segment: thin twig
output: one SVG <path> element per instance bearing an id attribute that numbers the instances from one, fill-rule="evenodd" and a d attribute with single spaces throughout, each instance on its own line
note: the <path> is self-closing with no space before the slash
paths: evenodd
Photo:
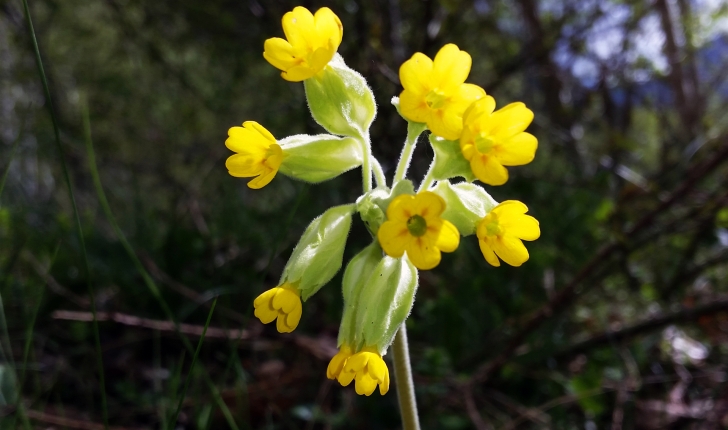
<path id="1" fill-rule="evenodd" d="M 104 425 L 98 423 L 73 419 L 49 414 L 41 411 L 27 410 L 26 413 L 29 418 L 36 421 L 57 426 L 80 430 L 104 430 Z M 109 427 L 109 430 L 142 430 L 139 428 L 133 429 L 125 427 Z"/>

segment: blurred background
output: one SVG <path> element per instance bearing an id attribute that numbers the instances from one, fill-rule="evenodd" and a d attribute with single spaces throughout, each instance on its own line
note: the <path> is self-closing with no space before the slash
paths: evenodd
<path id="1" fill-rule="evenodd" d="M 361 191 L 359 170 L 313 186 L 279 176 L 263 190 L 251 190 L 225 170 L 227 129 L 249 119 L 260 122 L 277 137 L 323 131 L 310 119 L 301 84 L 288 83 L 261 57 L 265 38 L 283 36 L 280 18 L 295 6 L 331 7 L 344 24 L 343 58 L 368 79 L 380 106 L 372 132 L 373 150 L 391 179 L 407 126 L 388 101 L 400 92 L 398 67 L 416 51 L 433 56 L 444 43 L 455 43 L 474 57 L 469 82 L 479 84 L 502 105 L 521 100 L 536 113 L 529 131 L 540 139 L 535 162 L 511 169 L 507 185 L 486 188 L 498 200 L 521 199 L 541 224 L 542 238 L 527 245 L 532 258 L 520 268 L 488 266 L 470 236 L 434 270 L 422 273 L 414 310 L 407 322 L 422 426 L 428 429 L 728 429 L 728 5 L 720 0 L 505 0 L 239 1 L 29 0 L 80 216 L 90 266 L 87 273 L 21 0 L 0 1 L 0 211 L 0 429 L 103 429 L 104 411 L 114 429 L 401 429 L 395 391 L 363 397 L 326 379 L 326 365 L 334 353 L 341 308 L 340 275 L 304 305 L 303 321 L 292 335 L 281 335 L 252 316 L 252 299 L 275 284 L 298 237 L 309 222 L 328 207 L 354 201 Z M 128 253 L 100 203 L 84 138 L 83 111 L 87 109 L 99 173 L 114 216 L 134 253 Z M 410 173 L 417 182 L 423 177 L 433 152 L 422 137 Z M 371 241 L 366 230 L 356 218 L 344 260 Z M 88 284 L 94 293 L 105 390 L 99 377 Z M 195 366 L 191 360 L 214 298 L 217 303 Z M 171 421 L 186 381 L 190 382 L 176 427 Z M 171 317 L 183 324 L 177 334 Z"/>

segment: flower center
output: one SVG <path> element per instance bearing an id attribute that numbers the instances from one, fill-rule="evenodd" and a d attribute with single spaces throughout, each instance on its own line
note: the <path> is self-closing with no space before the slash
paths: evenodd
<path id="1" fill-rule="evenodd" d="M 426 233 L 427 229 L 427 222 L 422 216 L 418 215 L 412 215 L 407 221 L 407 227 L 409 231 L 413 236 L 418 237 L 422 236 Z"/>
<path id="2" fill-rule="evenodd" d="M 485 228 L 487 236 L 498 236 L 503 233 L 502 227 L 500 227 L 497 216 L 493 213 L 489 213 L 483 221 Z"/>
<path id="3" fill-rule="evenodd" d="M 493 148 L 494 144 L 493 140 L 488 136 L 483 133 L 479 133 L 475 139 L 475 145 L 479 153 L 483 154 L 487 154 L 491 152 Z"/>
<path id="4" fill-rule="evenodd" d="M 432 90 L 425 96 L 425 100 L 428 107 L 432 109 L 441 109 L 445 104 L 447 97 L 443 94 L 437 90 Z"/>

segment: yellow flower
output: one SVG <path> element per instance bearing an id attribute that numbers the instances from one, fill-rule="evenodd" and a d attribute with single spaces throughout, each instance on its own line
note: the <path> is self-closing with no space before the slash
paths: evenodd
<path id="1" fill-rule="evenodd" d="M 235 177 L 257 177 L 246 184 L 253 189 L 259 189 L 270 183 L 275 176 L 283 160 L 283 151 L 269 131 L 255 121 L 245 121 L 242 127 L 233 127 L 229 129 L 229 136 L 225 143 L 226 147 L 237 153 L 226 160 L 226 167 L 231 175 Z"/>
<path id="2" fill-rule="evenodd" d="M 354 379 L 356 394 L 370 396 L 378 385 L 380 394 L 383 395 L 387 393 L 389 389 L 390 381 L 389 372 L 386 364 L 379 353 L 373 348 L 364 348 L 347 359 L 340 374 L 337 379 L 342 386 L 348 386 Z"/>
<path id="3" fill-rule="evenodd" d="M 486 95 L 484 90 L 476 85 L 464 83 L 470 71 L 472 61 L 470 55 L 453 44 L 446 44 L 435 56 L 434 62 L 423 53 L 416 53 L 401 66 L 399 74 L 404 90 L 400 96 L 400 110 L 403 116 L 414 122 L 426 123 L 432 133 L 449 140 L 458 140 L 462 131 L 462 115 L 472 102 Z"/>
<path id="4" fill-rule="evenodd" d="M 331 60 L 336 52 L 342 40 L 343 34 L 343 26 L 338 17 L 327 7 L 321 8 L 313 16 L 308 9 L 299 6 L 284 15 L 282 24 L 287 40 L 280 38 L 270 38 L 265 41 L 263 57 L 271 64 L 282 71 L 281 76 L 286 80 L 294 82 L 300 82 L 313 76 L 322 70 Z"/>
<path id="5" fill-rule="evenodd" d="M 391 202 L 387 210 L 387 216 L 388 220 L 381 225 L 377 234 L 379 242 L 386 254 L 395 258 L 401 257 L 406 251 L 410 261 L 419 269 L 424 270 L 432 269 L 438 265 L 441 259 L 441 252 L 453 252 L 459 245 L 460 236 L 456 227 L 448 221 L 440 218 L 446 206 L 445 201 L 439 196 L 433 192 L 423 191 L 414 196 L 410 195 L 400 195 Z"/>
<path id="6" fill-rule="evenodd" d="M 327 368 L 327 378 L 332 380 L 337 379 L 340 375 L 343 369 L 348 358 L 353 355 L 353 351 L 347 344 L 342 345 L 340 350 L 331 360 Z"/>
<path id="7" fill-rule="evenodd" d="M 296 328 L 300 320 L 302 313 L 302 306 L 298 289 L 293 284 L 285 283 L 284 284 L 266 291 L 257 297 L 254 302 L 255 311 L 254 314 L 262 323 L 266 324 L 271 322 L 277 318 L 277 330 L 281 333 L 290 333 Z"/>
<path id="8" fill-rule="evenodd" d="M 499 257 L 509 265 L 517 267 L 522 265 L 529 257 L 528 252 L 521 240 L 533 241 L 540 237 L 540 230 L 538 221 L 531 216 L 525 214 L 528 210 L 525 204 L 514 200 L 509 200 L 501 203 L 480 221 L 476 232 L 483 255 L 487 262 L 496 267 L 500 266 Z"/>
<path id="9" fill-rule="evenodd" d="M 508 170 L 503 166 L 515 166 L 527 164 L 533 160 L 537 147 L 537 139 L 531 134 L 524 132 L 533 119 L 533 112 L 520 102 L 510 104 L 494 112 L 495 106 L 495 101 L 490 95 L 475 102 L 465 112 L 463 118 L 464 127 L 460 140 L 460 145 L 463 155 L 470 163 L 472 171 L 479 180 L 490 185 L 502 185 L 508 180 Z"/>

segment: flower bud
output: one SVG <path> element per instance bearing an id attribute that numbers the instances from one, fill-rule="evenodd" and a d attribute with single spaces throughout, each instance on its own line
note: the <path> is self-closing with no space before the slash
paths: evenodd
<path id="1" fill-rule="evenodd" d="M 361 145 L 354 139 L 322 134 L 313 136 L 309 135 L 296 135 L 285 138 L 278 142 L 283 152 L 283 161 L 279 168 L 280 172 L 290 177 L 308 182 L 315 183 L 331 179 L 362 164 L 362 152 Z"/>
<path id="2" fill-rule="evenodd" d="M 289 283 L 296 283 L 302 299 L 305 301 L 314 294 L 336 274 L 342 265 L 343 254 L 351 223 L 351 216 L 354 211 L 355 205 L 351 204 L 334 207 L 328 210 L 322 215 L 313 220 L 304 232 L 293 252 L 283 272 L 280 284 Z"/>
<path id="3" fill-rule="evenodd" d="M 444 180 L 459 176 L 465 178 L 466 181 L 471 182 L 476 179 L 468 162 L 463 155 L 458 141 L 448 140 L 444 139 L 433 134 L 430 134 L 429 139 L 434 152 L 434 165 L 432 171 L 434 180 Z"/>
<path id="4" fill-rule="evenodd" d="M 363 76 L 347 66 L 340 55 L 336 54 L 327 67 L 314 76 L 304 81 L 304 85 L 308 104 L 314 119 L 330 133 L 346 136 L 361 137 L 366 134 L 376 114 L 376 105 L 373 94 Z"/>
<path id="5" fill-rule="evenodd" d="M 363 348 L 375 348 L 379 355 L 384 355 L 392 341 L 398 329 L 408 316 L 412 308 L 418 283 L 418 271 L 405 255 L 401 258 L 383 257 L 362 287 L 359 298 L 356 304 L 356 333 L 361 336 Z"/>
<path id="6" fill-rule="evenodd" d="M 435 187 L 430 190 L 444 199 L 446 203 L 446 209 L 440 216 L 455 225 L 462 236 L 468 236 L 474 234 L 480 221 L 498 204 L 482 187 L 471 183 L 464 183 L 452 184 L 447 180 L 438 182 Z"/>

